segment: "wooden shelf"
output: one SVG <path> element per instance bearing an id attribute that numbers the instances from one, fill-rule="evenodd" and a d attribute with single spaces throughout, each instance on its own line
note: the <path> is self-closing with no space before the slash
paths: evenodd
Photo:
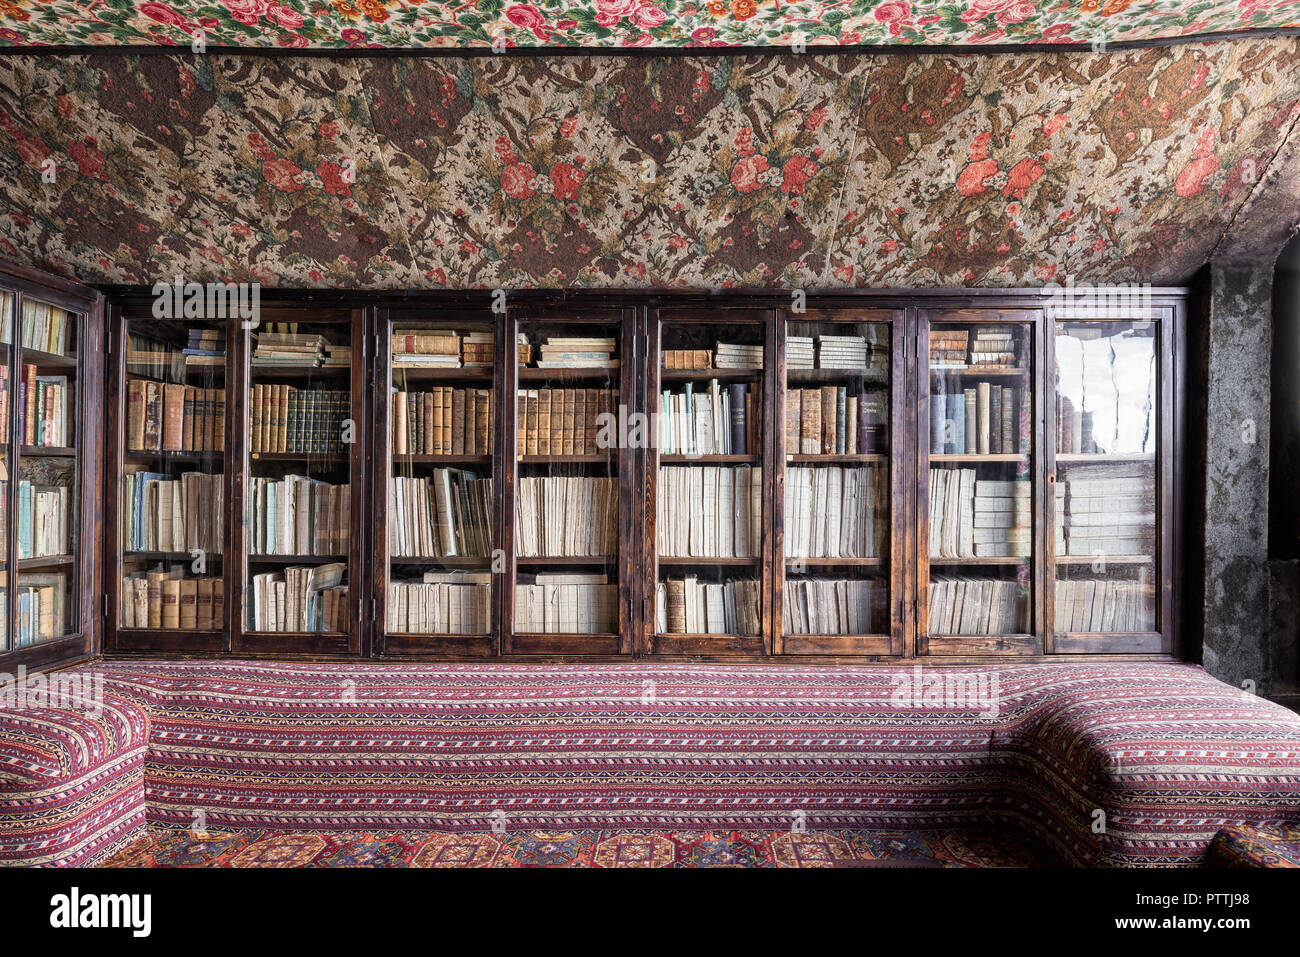
<path id="1" fill-rule="evenodd" d="M 73 447 L 29 446 L 25 445 L 20 447 L 20 457 L 75 457 L 78 453 L 78 449 Z"/>
<path id="2" fill-rule="evenodd" d="M 208 451 L 126 450 L 123 454 L 123 460 L 131 461 L 174 462 L 186 464 L 208 462 L 224 462 L 225 453 Z"/>
<path id="3" fill-rule="evenodd" d="M 619 454 L 617 450 L 612 450 L 608 453 L 589 454 L 547 455 L 528 455 L 516 456 L 517 461 L 522 464 L 531 465 L 566 464 L 604 464 L 617 465 Z"/>
<path id="4" fill-rule="evenodd" d="M 302 379 L 351 377 L 352 366 L 325 366 L 311 367 L 288 365 L 262 365 L 250 364 L 250 378 L 254 381 L 264 378 L 291 378 Z"/>
<path id="5" fill-rule="evenodd" d="M 613 565 L 617 563 L 619 556 L 613 556 L 585 557 L 554 556 L 540 557 L 516 557 L 516 565 L 549 566 L 590 565 Z"/>
<path id="6" fill-rule="evenodd" d="M 721 382 L 739 382 L 760 381 L 763 375 L 763 369 L 751 370 L 747 369 L 678 370 L 660 369 L 660 381 L 670 383 L 693 382 L 697 381 L 715 379 Z"/>
<path id="7" fill-rule="evenodd" d="M 190 552 L 136 551 L 124 550 L 122 556 L 124 561 L 179 561 L 190 562 L 194 560 L 194 555 Z M 224 558 L 224 553 L 217 551 L 205 552 L 205 560 L 209 562 L 221 562 Z"/>
<path id="8" fill-rule="evenodd" d="M 1030 375 L 1030 371 L 1025 368 L 987 367 L 966 367 L 954 368 L 930 366 L 930 372 L 932 376 L 950 375 L 976 377 L 1021 377 Z"/>
<path id="9" fill-rule="evenodd" d="M 761 460 L 759 455 L 737 454 L 709 454 L 695 455 L 674 453 L 672 454 L 659 454 L 658 459 L 661 464 L 696 464 L 700 465 L 719 464 L 758 464 Z"/>
<path id="10" fill-rule="evenodd" d="M 930 565 L 988 565 L 992 566 L 999 565 L 1011 566 L 1032 563 L 1033 557 L 1001 557 L 983 556 L 963 558 L 932 557 L 928 560 Z"/>
<path id="11" fill-rule="evenodd" d="M 453 382 L 477 382 L 492 383 L 496 374 L 492 368 L 413 368 L 394 363 L 390 367 L 393 380 L 405 379 L 409 381 Z"/>
<path id="12" fill-rule="evenodd" d="M 248 564 L 299 564 L 318 565 L 336 563 L 345 563 L 349 560 L 347 555 L 296 555 L 292 556 L 282 555 L 265 555 L 250 553 L 246 556 Z"/>
<path id="13" fill-rule="evenodd" d="M 444 556 L 440 557 L 420 556 L 390 556 L 388 560 L 391 565 L 404 565 L 408 566 L 435 565 L 452 568 L 477 569 L 486 569 L 490 566 L 491 560 L 490 556 Z"/>
<path id="14" fill-rule="evenodd" d="M 35 364 L 39 369 L 46 368 L 69 372 L 75 372 L 77 365 L 77 356 L 52 354 L 24 346 L 21 350 L 20 362 L 24 364 Z"/>
<path id="15" fill-rule="evenodd" d="M 787 462 L 798 464 L 857 464 L 882 463 L 889 461 L 889 455 L 884 453 L 863 453 L 845 454 L 837 453 L 835 454 L 787 454 Z"/>
<path id="16" fill-rule="evenodd" d="M 704 558 L 690 557 L 658 556 L 658 563 L 662 566 L 680 567 L 701 566 L 752 566 L 761 562 L 759 557 L 710 557 Z"/>
<path id="17" fill-rule="evenodd" d="M 325 464 L 343 464 L 349 462 L 351 457 L 346 453 L 313 453 L 301 452 L 269 453 L 263 452 L 259 453 L 250 453 L 249 458 L 252 463 L 265 462 L 282 462 L 286 463 L 307 462 Z"/>
<path id="18" fill-rule="evenodd" d="M 75 556 L 66 555 L 46 556 L 18 559 L 18 566 L 19 571 L 71 566 L 75 563 Z"/>
<path id="19" fill-rule="evenodd" d="M 1148 463 L 1154 463 L 1155 457 L 1153 453 L 1057 453 L 1056 462 L 1060 464 L 1123 462 Z"/>
<path id="20" fill-rule="evenodd" d="M 493 455 L 461 454 L 393 454 L 392 460 L 395 464 L 430 465 L 438 466 L 475 465 L 491 466 L 493 461 Z"/>
<path id="21" fill-rule="evenodd" d="M 806 565 L 810 567 L 832 567 L 836 566 L 847 567 L 853 566 L 868 567 L 882 567 L 885 559 L 877 557 L 868 558 L 860 557 L 823 557 L 813 558 L 785 557 L 785 565 Z"/>
<path id="22" fill-rule="evenodd" d="M 1109 565 L 1153 564 L 1155 558 L 1150 555 L 1122 555 L 1112 556 L 1108 555 L 1098 556 L 1090 555 L 1086 556 L 1056 556 L 1056 565 L 1091 565 L 1099 561 Z"/>
<path id="23" fill-rule="evenodd" d="M 529 382 L 581 382 L 597 380 L 604 382 L 617 383 L 622 373 L 621 368 L 604 369 L 600 368 L 543 368 L 525 367 L 518 369 L 518 381 L 522 383 Z"/>
<path id="24" fill-rule="evenodd" d="M 944 454 L 931 454 L 929 458 L 931 462 L 967 463 L 1024 463 L 1029 461 L 1029 454 L 974 453 L 956 454 L 942 453 Z"/>

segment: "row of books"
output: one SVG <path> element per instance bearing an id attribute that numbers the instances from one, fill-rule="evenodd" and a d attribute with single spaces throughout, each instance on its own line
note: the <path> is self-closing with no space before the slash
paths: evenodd
<path id="1" fill-rule="evenodd" d="M 618 584 L 609 582 L 608 575 L 601 573 L 540 573 L 518 576 L 515 593 L 514 632 L 523 633 L 612 634 L 619 632 Z"/>
<path id="2" fill-rule="evenodd" d="M 517 400 L 517 455 L 549 455 L 600 454 L 613 444 L 601 440 L 602 425 L 610 423 L 617 413 L 617 389 L 530 389 L 518 391 Z"/>
<path id="3" fill-rule="evenodd" d="M 673 371 L 681 371 L 708 370 L 713 368 L 713 350 L 693 349 L 665 349 L 663 353 L 663 369 Z"/>
<path id="4" fill-rule="evenodd" d="M 787 470 L 785 488 L 784 550 L 787 557 L 832 558 L 875 558 L 881 556 L 887 527 L 888 489 L 886 473 L 881 468 L 807 467 L 791 467 Z"/>
<path id="5" fill-rule="evenodd" d="M 519 557 L 608 557 L 618 553 L 618 482 L 616 478 L 583 476 L 521 477 L 517 482 L 515 517 L 516 550 Z"/>
<path id="6" fill-rule="evenodd" d="M 491 550 L 491 523 L 493 514 L 491 478 L 481 478 L 477 472 L 438 468 L 428 477 L 391 477 L 389 492 L 389 553 L 396 557 L 487 557 Z"/>
<path id="7" fill-rule="evenodd" d="M 123 551 L 190 552 L 198 548 L 219 557 L 224 545 L 224 475 L 189 472 L 175 477 L 160 473 L 140 471 L 123 475 L 123 503 L 121 538 Z"/>
<path id="8" fill-rule="evenodd" d="M 252 576 L 248 613 L 251 630 L 261 632 L 341 632 L 349 625 L 347 602 L 348 588 L 342 581 L 346 568 L 341 562 L 327 565 L 292 567 L 280 571 Z"/>
<path id="9" fill-rule="evenodd" d="M 615 358 L 616 340 L 611 337 L 548 336 L 539 346 L 535 367 L 540 368 L 590 368 L 615 369 L 619 367 L 619 359 Z"/>
<path id="10" fill-rule="evenodd" d="M 323 454 L 345 452 L 343 424 L 350 416 L 351 394 L 345 390 L 299 389 L 286 384 L 253 384 L 250 414 L 250 452 L 255 454 L 294 453 Z"/>
<path id="11" fill-rule="evenodd" d="M 70 489 L 65 486 L 39 486 L 23 479 L 19 483 L 17 504 L 18 512 L 17 553 L 19 559 L 69 555 L 69 515 Z"/>
<path id="12" fill-rule="evenodd" d="M 225 347 L 224 332 L 218 328 L 194 327 L 187 330 L 187 342 L 185 348 L 179 348 L 173 343 L 135 332 L 128 332 L 127 339 L 126 370 L 128 375 L 145 377 L 165 383 L 185 384 L 188 372 L 222 368 L 225 364 Z"/>
<path id="13" fill-rule="evenodd" d="M 1155 544 L 1155 486 L 1152 466 L 1139 464 L 1071 465 L 1056 485 L 1056 512 L 1058 517 L 1057 552 L 1069 556 L 1151 555 Z"/>
<path id="14" fill-rule="evenodd" d="M 268 323 L 256 335 L 256 341 L 251 360 L 252 368 L 299 368 L 348 367 L 351 363 L 350 345 L 345 343 L 331 343 L 323 335 L 288 331 L 275 331 L 282 326 L 287 327 L 292 324 L 278 324 Z"/>
<path id="15" fill-rule="evenodd" d="M 1150 582 L 1142 580 L 1128 580 L 1086 579 L 1082 580 L 1057 580 L 1056 585 L 1055 612 L 1055 631 L 1060 632 L 1143 632 L 1155 630 L 1154 589 Z"/>
<path id="16" fill-rule="evenodd" d="M 447 387 L 435 387 L 421 392 L 394 391 L 392 407 L 393 455 L 485 455 L 493 452 L 493 406 L 491 390 Z"/>
<path id="17" fill-rule="evenodd" d="M 38 373 L 38 366 L 31 364 L 21 366 L 18 411 L 22 445 L 42 447 L 69 447 L 68 413 L 70 393 L 67 376 L 43 376 Z M 9 371 L 7 365 L 0 365 L 0 422 L 7 423 L 10 408 Z"/>
<path id="18" fill-rule="evenodd" d="M 878 454 L 885 450 L 887 435 L 887 408 L 885 395 L 877 391 L 850 395 L 846 386 L 825 386 L 820 388 L 790 390 L 787 395 L 785 422 L 787 451 L 791 454 L 819 455 L 824 454 Z"/>
<path id="19" fill-rule="evenodd" d="M 16 608 L 16 619 L 13 637 L 13 650 L 62 637 L 67 633 L 67 578 L 56 573 L 42 574 L 24 573 L 12 593 Z M 0 588 L 0 621 L 7 621 L 6 600 L 10 590 Z"/>
<path id="20" fill-rule="evenodd" d="M 660 633 L 683 634 L 722 634 L 753 635 L 761 633 L 761 584 L 754 580 L 703 581 L 693 577 L 659 581 L 656 591 L 657 628 Z"/>
<path id="21" fill-rule="evenodd" d="M 979 480 L 975 469 L 932 468 L 930 472 L 929 495 L 929 556 L 935 558 L 1028 557 L 1032 549 L 1031 483 L 1026 480 Z"/>
<path id="22" fill-rule="evenodd" d="M 1026 588 L 1016 581 L 983 578 L 936 577 L 931 580 L 929 591 L 929 630 L 931 634 L 948 635 L 995 635 L 1024 633 L 1028 630 L 1022 614 L 1022 606 Z"/>
<path id="23" fill-rule="evenodd" d="M 957 393 L 932 395 L 930 399 L 930 454 L 1022 454 L 1030 451 L 1030 411 L 1028 403 L 1019 401 L 1024 393 L 1023 387 L 1009 387 L 982 381 Z"/>
<path id="24" fill-rule="evenodd" d="M 681 392 L 664 391 L 662 395 L 660 450 L 663 454 L 709 455 L 714 454 L 748 455 L 751 448 L 758 449 L 757 432 L 756 396 L 747 383 L 719 384 L 718 380 L 712 378 L 705 389 L 696 389 L 692 383 L 687 383 Z"/>
<path id="25" fill-rule="evenodd" d="M 291 474 L 280 478 L 251 477 L 249 488 L 249 524 L 247 532 L 249 552 L 255 555 L 334 556 L 347 554 L 350 540 L 351 488 L 347 483 L 335 485 L 304 476 Z"/>
<path id="26" fill-rule="evenodd" d="M 805 370 L 818 369 L 852 371 L 856 372 L 881 371 L 887 368 L 888 358 L 887 345 L 870 341 L 866 336 L 836 335 L 786 335 L 786 370 Z"/>
<path id="27" fill-rule="evenodd" d="M 30 298 L 24 298 L 21 325 L 21 347 L 61 356 L 73 354 L 75 330 L 75 315 L 57 306 Z M 4 318 L 3 335 L 0 340 L 7 343 L 11 341 L 11 333 L 8 327 L 12 310 L 11 293 L 4 293 L 0 305 L 0 313 Z"/>
<path id="28" fill-rule="evenodd" d="M 390 633 L 487 634 L 491 628 L 491 572 L 452 571 L 448 572 L 425 572 L 422 581 L 393 581 L 388 586 L 386 628 Z"/>
<path id="29" fill-rule="evenodd" d="M 394 329 L 390 339 L 392 363 L 395 367 L 420 368 L 491 368 L 494 360 L 494 334 L 490 331 L 477 331 L 459 332 L 453 329 L 426 329 L 414 328 Z"/>
<path id="30" fill-rule="evenodd" d="M 217 630 L 223 626 L 224 583 L 220 577 L 187 577 L 181 569 L 159 567 L 154 570 L 129 574 L 123 580 L 120 601 L 119 622 L 123 628 Z"/>
<path id="31" fill-rule="evenodd" d="M 889 633 L 888 587 L 883 581 L 872 579 L 842 579 L 800 578 L 786 580 L 783 589 L 783 627 L 786 634 L 841 635 Z"/>
<path id="32" fill-rule="evenodd" d="M 1020 350 L 1019 335 L 1014 326 L 980 324 L 973 329 L 932 328 L 929 335 L 930 364 L 932 369 L 957 368 L 1017 368 Z"/>
<path id="33" fill-rule="evenodd" d="M 127 422 L 126 443 L 128 451 L 211 452 L 224 452 L 225 408 L 225 390 L 220 388 L 206 389 L 181 384 L 159 383 L 150 380 L 130 379 L 127 385 Z"/>
<path id="34" fill-rule="evenodd" d="M 659 554 L 668 557 L 756 557 L 759 553 L 762 541 L 762 476 L 760 468 L 747 466 L 666 466 L 660 468 L 656 495 L 657 521 L 656 529 Z"/>

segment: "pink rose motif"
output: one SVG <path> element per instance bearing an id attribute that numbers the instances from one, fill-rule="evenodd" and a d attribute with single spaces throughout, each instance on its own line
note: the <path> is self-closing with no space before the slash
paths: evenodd
<path id="1" fill-rule="evenodd" d="M 309 42 L 299 34 L 289 33 L 282 36 L 277 42 L 280 47 L 290 49 L 306 47 Z"/>
<path id="2" fill-rule="evenodd" d="M 972 196 L 980 194 L 986 190 L 986 181 L 998 173 L 998 165 L 996 161 L 989 159 L 972 162 L 959 174 L 956 184 L 959 193 L 964 196 Z"/>
<path id="3" fill-rule="evenodd" d="M 1017 199 L 1022 199 L 1030 186 L 1044 174 L 1044 168 L 1032 159 L 1026 158 L 1017 163 L 1008 174 L 1007 182 L 1003 190 L 1003 195 L 1009 197 L 1013 196 Z"/>
<path id="4" fill-rule="evenodd" d="M 266 11 L 266 15 L 281 27 L 294 31 L 303 25 L 304 19 L 299 12 L 278 3 L 271 3 Z"/>
<path id="5" fill-rule="evenodd" d="M 271 186 L 281 191 L 290 193 L 302 190 L 304 185 L 296 179 L 303 171 L 288 159 L 265 160 L 262 167 L 263 176 Z"/>
<path id="6" fill-rule="evenodd" d="M 698 42 L 702 42 L 712 40 L 716 35 L 716 30 L 711 27 L 700 27 L 693 31 L 691 35 L 692 39 Z"/>
<path id="7" fill-rule="evenodd" d="M 995 14 L 1012 5 L 1017 0 L 970 0 L 967 10 L 962 13 L 961 18 L 964 22 L 971 23 L 991 14 Z"/>
<path id="8" fill-rule="evenodd" d="M 1217 172 L 1220 166 L 1220 160 L 1217 155 L 1211 154 L 1207 156 L 1201 156 L 1193 160 L 1179 174 L 1175 181 L 1175 191 L 1178 196 L 1186 198 L 1194 196 L 1201 192 L 1205 187 L 1205 179 Z"/>
<path id="9" fill-rule="evenodd" d="M 903 25 L 910 23 L 912 11 L 909 2 L 887 2 L 874 10 L 873 15 L 876 21 L 889 27 L 890 36 L 898 36 Z"/>
<path id="10" fill-rule="evenodd" d="M 72 157 L 77 164 L 82 175 L 90 178 L 102 180 L 106 179 L 104 172 L 106 164 L 106 159 L 103 153 L 86 143 L 79 141 L 75 141 L 67 147 L 67 154 Z"/>
<path id="11" fill-rule="evenodd" d="M 758 177 L 770 168 L 767 159 L 761 154 L 755 154 L 741 159 L 733 168 L 731 176 L 731 183 L 740 193 L 748 193 L 758 190 L 763 186 Z"/>
<path id="12" fill-rule="evenodd" d="M 506 9 L 505 14 L 508 20 L 517 26 L 530 30 L 540 38 L 545 38 L 545 19 L 539 11 L 531 5 L 525 4 L 517 4 Z"/>
<path id="13" fill-rule="evenodd" d="M 340 36 L 349 46 L 354 46 L 365 41 L 366 37 L 364 32 L 355 28 L 347 28 L 341 31 Z"/>
<path id="14" fill-rule="evenodd" d="M 660 8 L 647 3 L 636 10 L 633 18 L 637 25 L 647 30 L 660 26 L 666 21 L 666 13 Z"/>
<path id="15" fill-rule="evenodd" d="M 501 179 L 502 187 L 505 193 L 512 198 L 523 200 L 536 194 L 530 183 L 537 177 L 536 171 L 529 163 L 515 163 L 505 167 L 502 172 Z"/>
<path id="16" fill-rule="evenodd" d="M 316 174 L 322 181 L 325 192 L 332 195 L 346 196 L 351 195 L 349 183 L 344 178 L 344 167 L 332 161 L 324 160 L 317 165 Z"/>
<path id="17" fill-rule="evenodd" d="M 596 5 L 596 22 L 603 26 L 615 26 L 622 18 L 633 16 L 644 0 L 597 0 Z"/>
<path id="18" fill-rule="evenodd" d="M 319 127 L 318 132 L 322 138 L 331 140 L 338 136 L 340 131 L 339 124 L 335 121 L 322 121 Z"/>
<path id="19" fill-rule="evenodd" d="M 186 22 L 185 17 L 165 4 L 151 1 L 142 4 L 138 7 L 141 13 L 157 22 L 173 26 L 183 26 Z"/>
<path id="20" fill-rule="evenodd" d="M 1020 23 L 1026 21 L 1035 14 L 1036 10 L 1035 4 L 1026 0 L 1020 0 L 1008 7 L 998 12 L 996 19 L 998 23 L 1003 25 Z"/>
<path id="21" fill-rule="evenodd" d="M 553 168 L 550 175 L 555 197 L 560 200 L 576 200 L 578 196 L 578 188 L 585 179 L 584 171 L 566 162 L 560 162 Z"/>
<path id="22" fill-rule="evenodd" d="M 799 195 L 803 193 L 807 182 L 811 180 L 818 170 L 818 164 L 810 158 L 796 154 L 785 163 L 782 169 L 782 178 L 781 191 L 789 195 Z"/>
<path id="23" fill-rule="evenodd" d="M 235 20 L 246 25 L 257 25 L 261 16 L 268 10 L 266 0 L 220 0 L 228 9 Z"/>

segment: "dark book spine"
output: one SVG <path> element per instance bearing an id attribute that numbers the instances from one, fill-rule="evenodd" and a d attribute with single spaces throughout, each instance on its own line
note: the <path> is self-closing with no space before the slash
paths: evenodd
<path id="1" fill-rule="evenodd" d="M 846 442 L 847 388 L 843 386 L 838 386 L 836 396 L 836 417 L 835 454 L 844 454 L 846 450 Z"/>
<path id="2" fill-rule="evenodd" d="M 730 421 L 732 454 L 747 455 L 747 431 L 746 402 L 748 388 L 746 384 L 730 384 Z"/>

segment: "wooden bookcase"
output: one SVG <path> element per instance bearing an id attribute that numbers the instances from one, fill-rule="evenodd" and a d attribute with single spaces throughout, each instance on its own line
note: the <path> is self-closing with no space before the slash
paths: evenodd
<path id="1" fill-rule="evenodd" d="M 723 662 L 973 661 L 1044 656 L 1157 660 L 1179 655 L 1187 291 L 1152 289 L 1146 302 L 1081 311 L 1069 300 L 1032 290 L 812 294 L 798 304 L 789 294 L 556 293 L 460 294 L 263 294 L 259 324 L 234 319 L 156 319 L 148 290 L 96 293 L 25 270 L 6 272 L 10 317 L 29 296 L 76 313 L 76 354 L 53 359 L 76 385 L 76 535 L 83 546 L 64 561 L 76 590 L 76 631 L 29 648 L 11 649 L 17 614 L 7 600 L 0 664 L 60 662 L 87 653 L 460 659 L 605 660 L 646 657 Z M 147 337 L 176 352 L 221 343 L 226 359 L 178 360 L 171 384 L 219 394 L 225 402 L 222 448 L 140 452 L 128 438 L 131 383 L 150 376 L 130 352 Z M 210 550 L 141 548 L 124 503 L 125 473 L 146 471 L 167 482 L 197 471 L 220 490 L 220 548 Z M 267 553 L 256 537 L 257 481 L 293 475 L 347 488 L 347 546 L 327 554 Z M 327 451 L 273 452 L 254 446 L 259 384 L 343 392 L 350 440 Z M 162 565 L 185 577 L 220 578 L 223 601 L 207 627 L 155 627 L 124 618 L 122 579 Z M 255 627 L 253 576 L 335 564 L 344 571 L 334 627 Z M 434 516 L 425 537 L 398 546 L 394 522 L 437 500 L 436 481 L 485 526 L 450 553 Z M 277 366 L 255 359 L 268 331 L 284 328 L 328 339 L 330 363 Z M 542 391 L 574 400 L 574 448 L 529 448 Z M 451 335 L 473 346 L 455 361 L 422 361 L 394 336 Z M 463 430 L 474 408 L 475 440 L 435 445 L 433 409 L 444 397 Z M 692 489 L 729 503 L 733 524 L 709 522 L 681 496 Z M 7 474 L 20 474 L 32 450 L 15 446 L 17 421 L 5 420 Z M 836 543 L 823 536 L 827 508 L 858 523 Z M 591 539 L 566 537 L 588 511 L 609 516 Z M 815 391 L 834 428 L 803 434 Z M 750 488 L 746 533 L 737 539 L 736 482 Z M 677 602 L 690 581 L 701 601 L 691 620 Z M 524 500 L 566 482 L 577 498 Z M 589 449 L 592 401 L 608 427 Z M 4 357 L 11 383 L 23 365 L 11 346 Z M 18 529 L 6 525 L 6 558 L 15 553 Z M 967 407 L 973 403 L 974 445 L 966 447 Z M 17 491 L 5 488 L 6 513 L 14 514 Z"/>

